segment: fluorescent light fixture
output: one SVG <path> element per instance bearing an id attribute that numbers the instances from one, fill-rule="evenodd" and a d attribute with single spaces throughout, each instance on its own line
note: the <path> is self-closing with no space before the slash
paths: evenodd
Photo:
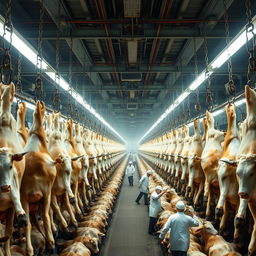
<path id="1" fill-rule="evenodd" d="M 209 65 L 210 72 L 206 73 L 206 70 L 202 71 L 199 75 L 190 85 L 174 102 L 164 113 L 141 138 L 139 141 L 139 143 L 157 126 L 154 124 L 158 124 L 168 115 L 165 115 L 165 113 L 169 114 L 170 113 L 184 100 L 185 100 L 192 91 L 197 89 L 208 77 L 212 75 L 214 71 L 220 67 L 233 55 L 243 46 L 246 44 L 246 31 L 245 26 L 238 34 L 223 51 L 219 54 L 217 56 Z M 217 110 L 215 114 L 215 112 L 213 112 L 214 117 L 220 114 L 225 111 L 223 110 Z M 254 33 L 256 33 L 256 16 L 254 16 L 253 19 L 254 29 Z M 251 40 L 253 36 L 250 32 L 247 36 L 248 36 L 248 40 Z M 246 101 L 239 101 L 235 104 L 238 106 L 237 104 L 241 105 Z"/>
<path id="2" fill-rule="evenodd" d="M 61 88 L 69 93 L 74 99 L 91 113 L 105 125 L 119 137 L 125 142 L 124 138 L 102 117 L 87 103 L 86 102 L 81 95 L 76 92 L 75 90 L 69 91 L 70 87 L 70 85 L 60 76 L 58 80 L 56 80 L 56 71 L 44 60 L 41 61 L 42 70 L 45 74 L 58 84 Z M 12 41 L 12 45 L 34 65 L 37 66 L 37 53 L 33 47 L 14 29 L 13 28 Z M 3 36 L 4 30 L 3 28 L 4 24 L 4 19 L 0 14 L 0 36 Z M 32 104 L 28 102 L 26 102 L 27 107 L 33 111 L 36 107 Z M 10 34 L 7 30 L 4 38 L 9 42 L 10 42 Z"/>
<path id="3" fill-rule="evenodd" d="M 15 30 L 14 31 L 12 37 L 12 45 L 27 58 L 30 62 L 36 66 L 37 64 L 37 54 L 35 50 L 31 47 L 29 47 L 25 39 Z M 4 30 L 3 26 L 3 21 L 0 15 L 0 35 L 3 36 Z M 5 40 L 9 42 L 10 42 L 10 33 L 7 31 L 6 30 Z M 45 61 L 42 61 L 42 70 L 47 69 L 48 65 Z"/>
<path id="4" fill-rule="evenodd" d="M 220 114 L 224 112 L 224 109 L 221 109 L 214 111 L 212 114 L 214 117 L 219 115 Z"/>
<path id="5" fill-rule="evenodd" d="M 219 109 L 213 112 L 212 115 L 215 117 L 225 112 L 225 108 L 220 108 L 222 109 Z M 237 107 L 246 103 L 246 99 L 244 98 L 239 100 L 238 100 L 234 102 L 235 106 Z M 189 127 L 193 126 L 193 122 L 189 122 L 191 123 L 187 124 Z M 203 118 L 201 118 L 200 117 L 199 122 L 202 122 Z"/>
<path id="6" fill-rule="evenodd" d="M 206 74 L 206 73 L 205 69 L 199 76 L 198 74 L 198 77 L 193 81 L 189 87 L 189 88 L 191 91 L 195 90 L 210 76 L 213 72 L 211 71 Z"/>
<path id="7" fill-rule="evenodd" d="M 229 56 L 231 56 L 235 54 L 246 42 L 246 33 L 245 31 L 235 39 L 233 41 L 230 45 L 229 47 L 228 47 L 220 54 L 214 59 L 211 65 L 213 69 L 215 69 L 221 67 L 229 58 Z M 249 41 L 252 37 L 252 33 L 249 33 L 248 36 Z M 256 33 L 256 30 L 255 31 Z"/>
<path id="8" fill-rule="evenodd" d="M 188 91 L 183 92 L 177 99 L 176 98 L 175 104 L 178 105 L 185 99 L 187 98 L 187 96 L 191 93 Z"/>
<path id="9" fill-rule="evenodd" d="M 235 105 L 238 106 L 239 106 L 246 103 L 246 99 L 244 98 L 245 99 L 241 99 L 235 102 Z"/>

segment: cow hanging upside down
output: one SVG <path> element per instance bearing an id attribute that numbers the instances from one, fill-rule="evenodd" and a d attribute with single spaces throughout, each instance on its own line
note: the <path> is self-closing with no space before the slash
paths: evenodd
<path id="1" fill-rule="evenodd" d="M 201 155 L 203 150 L 202 139 L 201 134 L 200 136 L 199 120 L 195 118 L 194 123 L 194 135 L 192 138 L 191 148 L 189 154 L 188 164 L 189 174 L 189 180 L 187 188 L 187 197 L 192 204 L 192 200 L 196 210 L 199 210 L 200 206 L 199 201 L 203 191 L 205 180 L 205 178 L 203 170 L 201 164 Z"/>
<path id="2" fill-rule="evenodd" d="M 254 90 L 250 89 L 248 85 L 246 85 L 245 90 L 247 116 L 243 124 L 243 131 L 241 144 L 237 156 L 238 161 L 237 174 L 239 186 L 239 190 L 238 193 L 240 197 L 240 203 L 238 212 L 236 220 L 243 223 L 245 219 L 247 204 L 248 203 L 250 211 L 252 215 L 254 221 L 254 225 L 248 250 L 250 256 L 256 255 L 256 93 Z"/>
<path id="3" fill-rule="evenodd" d="M 57 198 L 62 197 L 64 204 L 63 204 L 70 216 L 73 225 L 77 226 L 77 222 L 76 220 L 70 204 L 75 204 L 75 197 L 71 189 L 72 162 L 73 161 L 77 161 L 78 159 L 77 157 L 71 158 L 70 157 L 65 147 L 65 145 L 61 135 L 60 128 L 60 112 L 56 113 L 52 113 L 51 119 L 54 123 L 52 125 L 53 129 L 51 133 L 49 133 L 48 149 L 52 159 L 56 159 L 56 165 L 57 173 L 55 181 L 53 185 L 52 191 L 51 206 L 53 211 L 60 222 L 63 229 L 67 231 L 68 226 L 66 221 L 62 214 Z M 56 232 L 56 227 L 53 231 Z M 52 222 L 53 228 L 55 226 Z"/>
<path id="4" fill-rule="evenodd" d="M 83 134 L 83 144 L 87 154 L 89 158 L 89 162 L 88 179 L 91 186 L 92 188 L 94 198 L 95 197 L 98 189 L 99 189 L 99 186 L 98 179 L 96 171 L 97 167 L 97 159 L 95 150 L 93 145 L 91 141 L 91 133 L 89 129 L 84 129 Z"/>
<path id="5" fill-rule="evenodd" d="M 20 102 L 16 104 L 18 104 L 17 119 L 17 127 L 18 137 L 20 138 L 21 144 L 24 148 L 25 147 L 27 140 L 28 136 L 28 132 L 25 126 L 26 107 L 26 103 L 24 102 Z"/>
<path id="6" fill-rule="evenodd" d="M 31 225 L 29 216 L 30 208 L 30 204 L 39 204 L 39 206 L 42 210 L 42 215 L 46 239 L 51 249 L 54 248 L 54 241 L 49 213 L 51 200 L 51 192 L 56 176 L 56 162 L 53 161 L 48 151 L 45 132 L 43 126 L 43 122 L 45 111 L 45 104 L 39 100 L 36 104 L 33 116 L 33 123 L 29 132 L 29 135 L 25 150 L 29 152 L 26 156 L 26 164 L 21 186 L 21 190 L 22 198 L 21 197 L 22 205 L 27 215 L 27 220 L 28 224 L 26 228 L 26 235 L 27 255 L 32 256 L 34 252 L 31 241 Z"/>
<path id="7" fill-rule="evenodd" d="M 216 209 L 216 219 L 221 218 L 220 228 L 220 232 L 223 233 L 228 228 L 227 226 L 228 222 L 232 216 L 232 209 L 235 216 L 238 208 L 239 203 L 238 188 L 238 184 L 236 176 L 236 160 L 237 152 L 239 148 L 240 144 L 240 138 L 238 129 L 236 125 L 236 112 L 234 104 L 228 104 L 226 107 L 226 111 L 228 123 L 227 131 L 224 142 L 224 151 L 219 162 L 218 170 L 217 171 L 219 183 L 220 191 L 220 195 Z M 238 237 L 239 233 L 238 230 L 235 230 L 234 238 Z M 230 221 L 233 222 L 234 218 Z"/>
<path id="8" fill-rule="evenodd" d="M 9 85 L 0 84 L 0 95 L 1 99 L 0 112 L 0 179 L 0 213 L 4 212 L 6 217 L 5 236 L 5 256 L 11 256 L 10 247 L 10 238 L 12 234 L 14 215 L 15 213 L 17 217 L 19 226 L 24 226 L 27 224 L 26 219 L 25 212 L 21 204 L 20 197 L 20 186 L 25 167 L 25 161 L 23 157 L 26 153 L 21 153 L 24 151 L 18 137 L 17 131 L 16 122 L 11 113 L 11 105 L 14 98 L 15 88 L 13 82 Z"/>
<path id="9" fill-rule="evenodd" d="M 206 205 L 206 219 L 210 219 L 212 215 L 211 209 L 211 205 L 214 199 L 214 196 L 218 196 L 219 190 L 218 178 L 217 174 L 218 162 L 222 155 L 223 149 L 221 144 L 224 139 L 224 132 L 214 129 L 214 119 L 211 113 L 206 112 L 206 117 L 208 125 L 208 129 L 207 134 L 206 143 L 201 156 L 201 164 L 205 175 L 204 198 L 204 202 Z"/>
<path id="10" fill-rule="evenodd" d="M 90 192 L 91 187 L 88 180 L 89 163 L 89 159 L 84 147 L 83 142 L 82 131 L 83 133 L 83 127 L 77 123 L 75 125 L 75 135 L 74 137 L 76 145 L 76 150 L 77 154 L 82 156 L 81 158 L 81 162 L 82 168 L 79 181 L 79 188 L 82 198 L 83 203 L 83 207 L 89 207 L 89 202 L 91 199 L 91 190 Z"/>
<path id="11" fill-rule="evenodd" d="M 75 140 L 73 134 L 73 122 L 70 118 L 67 122 L 63 120 L 62 126 L 62 130 L 63 136 L 65 139 L 65 143 L 66 149 L 70 157 L 73 158 L 79 157 L 78 153 L 77 153 Z M 74 205 L 75 211 L 78 217 L 78 218 L 82 218 L 82 212 L 80 207 L 79 206 L 79 201 L 80 199 L 78 191 L 79 179 L 81 174 L 82 168 L 82 166 L 81 161 L 72 161 L 72 170 L 73 168 L 72 175 L 72 190 L 76 200 Z"/>

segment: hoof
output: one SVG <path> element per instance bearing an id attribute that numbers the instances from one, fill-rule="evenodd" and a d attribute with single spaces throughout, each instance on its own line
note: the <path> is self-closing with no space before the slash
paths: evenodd
<path id="1" fill-rule="evenodd" d="M 195 204 L 194 207 L 195 211 L 200 212 L 201 210 L 201 205 L 199 204 Z"/>
<path id="2" fill-rule="evenodd" d="M 217 218 L 218 217 L 219 218 L 223 216 L 224 213 L 223 208 L 216 208 L 215 213 Z"/>
<path id="3" fill-rule="evenodd" d="M 27 218 L 26 214 L 21 214 L 17 216 L 17 223 L 18 227 L 22 228 L 27 226 Z"/>
<path id="4" fill-rule="evenodd" d="M 69 202 L 73 205 L 74 205 L 76 201 L 75 198 L 76 197 L 71 197 L 70 199 L 69 197 Z"/>
<path id="5" fill-rule="evenodd" d="M 220 223 L 219 219 L 215 219 L 212 224 L 213 224 L 214 228 L 218 230 L 219 228 Z"/>
<path id="6" fill-rule="evenodd" d="M 83 214 L 77 214 L 76 217 L 77 221 L 80 222 L 83 220 Z"/>
<path id="7" fill-rule="evenodd" d="M 239 237 L 235 237 L 237 238 L 234 238 L 233 243 L 236 244 L 240 244 L 241 241 Z"/>
<path id="8" fill-rule="evenodd" d="M 236 217 L 235 221 L 235 225 L 237 229 L 242 228 L 243 227 L 245 223 L 245 219 L 244 219 L 240 217 Z"/>
<path id="9" fill-rule="evenodd" d="M 68 231 L 67 229 L 64 233 L 63 231 L 62 237 L 66 240 L 70 240 L 74 239 L 75 235 L 75 231 L 73 229 L 72 231 L 68 229 Z"/>
<path id="10" fill-rule="evenodd" d="M 208 202 L 208 196 L 204 196 L 203 198 L 203 202 L 206 203 Z"/>
<path id="11" fill-rule="evenodd" d="M 188 187 L 187 188 L 187 192 L 190 193 L 192 189 L 190 186 Z"/>
<path id="12" fill-rule="evenodd" d="M 206 220 L 208 221 L 212 221 L 214 219 L 210 216 L 206 216 Z"/>
<path id="13" fill-rule="evenodd" d="M 193 201 L 192 198 L 187 198 L 188 204 L 189 205 L 193 205 Z"/>
<path id="14" fill-rule="evenodd" d="M 86 188 L 87 191 L 92 190 L 92 187 L 89 185 L 87 185 Z"/>

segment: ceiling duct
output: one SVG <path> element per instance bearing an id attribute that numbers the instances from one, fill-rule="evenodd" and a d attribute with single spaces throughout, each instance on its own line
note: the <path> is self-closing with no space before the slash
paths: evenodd
<path id="1" fill-rule="evenodd" d="M 127 110 L 136 110 L 138 108 L 137 103 L 128 103 L 127 106 Z"/>
<path id="2" fill-rule="evenodd" d="M 127 42 L 128 48 L 128 63 L 131 65 L 133 65 L 137 63 L 137 55 L 138 45 L 138 41 L 136 40 L 131 40 L 133 41 L 129 41 Z"/>
<path id="3" fill-rule="evenodd" d="M 141 0 L 125 0 L 123 1 L 124 9 L 124 17 L 129 18 L 139 18 L 140 16 L 141 4 Z"/>
<path id="4" fill-rule="evenodd" d="M 140 73 L 121 73 L 121 81 L 134 82 L 140 82 L 142 79 L 142 74 Z"/>
<path id="5" fill-rule="evenodd" d="M 133 99 L 135 98 L 135 91 L 131 90 L 130 93 L 130 98 Z"/>

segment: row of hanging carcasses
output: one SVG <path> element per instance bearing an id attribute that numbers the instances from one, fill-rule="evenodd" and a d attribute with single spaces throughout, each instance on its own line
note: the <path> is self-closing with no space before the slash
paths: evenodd
<path id="1" fill-rule="evenodd" d="M 172 186 L 189 200 L 194 207 L 209 219 L 215 218 L 215 224 L 219 226 L 221 233 L 228 236 L 232 236 L 234 242 L 241 247 L 246 246 L 246 235 L 250 240 L 248 248 L 249 255 L 256 255 L 256 94 L 254 90 L 246 86 L 245 92 L 247 115 L 246 119 L 240 123 L 238 128 L 236 122 L 236 109 L 234 104 L 228 104 L 226 107 L 227 123 L 227 131 L 223 132 L 215 129 L 213 116 L 210 112 L 206 112 L 206 116 L 203 120 L 204 133 L 201 137 L 198 118 L 194 120 L 194 135 L 189 137 L 189 129 L 187 125 L 181 127 L 171 131 L 167 134 L 141 145 L 140 150 L 148 155 L 151 161 L 158 167 L 162 177 L 165 177 Z"/>
<path id="2" fill-rule="evenodd" d="M 206 221 L 198 216 L 199 223 L 199 227 L 190 228 L 190 241 L 189 248 L 187 252 L 187 256 L 204 256 L 208 255 L 213 256 L 241 256 L 241 253 L 236 252 L 236 248 L 233 244 L 226 241 L 218 232 L 214 227 L 210 221 Z M 158 220 L 156 226 L 158 234 L 161 231 L 165 224 L 168 220 L 170 216 L 176 213 L 176 203 L 181 200 L 183 200 L 182 196 L 179 196 L 173 188 L 168 190 L 161 198 L 162 210 L 158 216 Z M 163 187 L 168 187 L 166 181 L 156 173 L 153 173 L 150 178 L 149 189 L 149 194 L 151 194 L 155 191 L 155 187 L 159 185 Z M 161 244 L 162 250 L 163 255 L 169 255 L 168 251 L 170 246 L 170 232 L 167 232 Z M 151 168 L 146 161 L 138 161 L 138 165 L 141 172 Z M 187 205 L 185 210 L 185 214 L 192 216 L 196 213 L 192 206 Z M 140 155 L 144 157 L 145 160 L 149 157 L 144 154 Z"/>
<path id="3" fill-rule="evenodd" d="M 46 110 L 45 104 L 41 101 L 36 101 L 32 125 L 28 132 L 25 126 L 26 105 L 23 101 L 18 104 L 17 122 L 11 114 L 11 106 L 13 102 L 16 87 L 12 83 L 8 85 L 0 84 L 0 93 L 1 97 L 0 112 L 0 201 L 1 232 L 2 235 L 0 239 L 4 244 L 4 255 L 11 256 L 10 247 L 12 236 L 14 219 L 18 227 L 25 231 L 26 243 L 26 255 L 34 255 L 34 249 L 31 242 L 31 225 L 40 216 L 43 221 L 43 232 L 48 248 L 54 249 L 55 243 L 54 234 L 59 230 L 69 232 L 69 225 L 63 214 L 65 210 L 72 225 L 77 227 L 77 222 L 88 207 L 98 191 L 100 191 L 103 183 L 109 176 L 109 171 L 116 162 L 122 157 L 123 145 L 111 140 L 84 127 L 77 123 L 73 123 L 72 119 L 61 121 L 61 113 L 53 113 L 45 116 Z"/>

